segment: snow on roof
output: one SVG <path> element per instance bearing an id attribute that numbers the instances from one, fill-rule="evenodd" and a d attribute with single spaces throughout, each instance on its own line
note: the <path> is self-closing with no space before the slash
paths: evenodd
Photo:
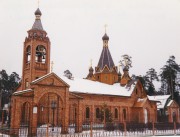
<path id="1" fill-rule="evenodd" d="M 173 100 L 169 100 L 171 101 L 167 104 L 168 107 L 172 104 Z"/>
<path id="2" fill-rule="evenodd" d="M 53 74 L 54 74 L 59 78 L 65 82 L 69 87 L 70 85 L 69 91 L 72 92 L 78 93 L 95 94 L 113 95 L 122 96 L 131 96 L 132 93 L 137 82 L 138 81 L 134 81 L 134 84 L 131 84 L 131 86 L 127 86 L 121 87 L 119 83 L 113 84 L 115 85 L 110 85 L 102 83 L 96 81 L 92 81 L 90 80 L 77 78 L 69 79 L 66 77 L 64 76 L 58 77 L 55 73 L 51 72 L 53 73 L 49 73 L 31 82 L 32 84 L 37 82 Z"/>
<path id="3" fill-rule="evenodd" d="M 73 79 L 68 79 L 67 77 L 63 76 L 59 77 L 68 84 L 70 85 L 69 91 L 72 92 L 80 93 L 95 94 L 113 95 L 122 96 L 131 96 L 132 92 L 133 92 L 136 82 L 129 87 L 121 87 L 119 83 L 112 85 L 110 85 L 102 83 L 95 81 L 91 81 L 91 80 L 75 78 Z"/>
<path id="4" fill-rule="evenodd" d="M 26 92 L 30 92 L 34 90 L 31 89 L 25 89 L 27 90 L 18 91 L 14 92 L 13 95 L 17 95 L 22 94 Z"/>
<path id="5" fill-rule="evenodd" d="M 31 84 L 34 84 L 42 80 L 43 79 L 44 79 L 52 75 L 54 75 L 58 78 L 62 80 L 67 86 L 70 86 L 57 75 L 53 72 L 52 72 L 50 73 L 49 73 L 41 77 L 39 77 L 39 78 L 32 81 Z"/>
<path id="6" fill-rule="evenodd" d="M 158 103 L 157 106 L 158 109 L 163 109 L 167 101 L 167 99 L 171 96 L 169 95 L 159 95 L 155 96 L 148 96 L 149 100 L 155 101 L 159 101 L 162 103 Z"/>

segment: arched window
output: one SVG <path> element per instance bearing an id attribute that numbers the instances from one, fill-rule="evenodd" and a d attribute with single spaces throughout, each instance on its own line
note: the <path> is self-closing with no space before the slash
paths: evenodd
<path id="1" fill-rule="evenodd" d="M 75 107 L 75 113 L 74 111 L 75 115 L 74 113 L 75 116 L 75 120 L 77 116 L 77 111 Z"/>
<path id="2" fill-rule="evenodd" d="M 123 109 L 123 117 L 125 121 L 126 119 L 126 109 Z"/>
<path id="3" fill-rule="evenodd" d="M 42 45 L 38 45 L 36 48 L 36 62 L 38 62 L 45 63 L 46 61 L 46 50 L 44 46 Z"/>
<path id="4" fill-rule="evenodd" d="M 119 109 L 115 108 L 115 119 L 118 119 L 118 110 Z"/>
<path id="5" fill-rule="evenodd" d="M 27 78 L 25 81 L 25 88 L 26 90 L 29 86 L 29 83 Z"/>
<path id="6" fill-rule="evenodd" d="M 31 54 L 31 47 L 29 45 L 26 50 L 26 63 L 29 63 L 30 62 Z"/>
<path id="7" fill-rule="evenodd" d="M 22 108 L 22 112 L 21 123 L 23 124 L 27 124 L 28 125 L 30 121 L 30 104 L 27 102 L 23 104 Z"/>
<path id="8" fill-rule="evenodd" d="M 96 108 L 96 118 L 100 118 L 100 109 L 98 108 Z"/>
<path id="9" fill-rule="evenodd" d="M 88 106 L 86 109 L 86 118 L 89 119 L 90 117 L 90 110 Z"/>

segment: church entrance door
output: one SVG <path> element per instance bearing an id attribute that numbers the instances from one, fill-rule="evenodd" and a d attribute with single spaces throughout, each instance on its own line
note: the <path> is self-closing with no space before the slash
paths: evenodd
<path id="1" fill-rule="evenodd" d="M 38 111 L 39 109 L 38 118 L 38 125 L 44 125 L 49 124 L 53 127 L 56 126 L 60 126 L 62 123 L 62 112 L 63 110 L 62 105 L 62 101 L 61 101 L 59 96 L 57 94 L 53 93 L 49 93 L 45 94 L 40 100 L 39 103 L 39 107 Z"/>

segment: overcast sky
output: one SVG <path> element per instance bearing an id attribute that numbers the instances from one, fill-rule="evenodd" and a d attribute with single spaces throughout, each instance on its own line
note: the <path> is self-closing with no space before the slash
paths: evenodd
<path id="1" fill-rule="evenodd" d="M 51 41 L 51 58 L 54 62 L 54 71 L 58 74 L 63 74 L 64 70 L 69 69 L 75 77 L 85 77 L 87 76 L 91 58 L 93 61 L 93 67 L 97 65 L 102 49 L 102 37 L 104 34 L 104 25 L 107 24 L 107 33 L 110 38 L 109 43 L 109 48 L 115 64 L 117 65 L 123 54 L 129 54 L 132 58 L 133 66 L 130 70 L 130 74 L 143 75 L 150 68 L 155 68 L 158 73 L 169 57 L 171 55 L 175 55 L 177 64 L 180 64 L 180 0 L 40 0 L 40 9 L 42 13 L 42 17 L 41 18 L 44 30 L 46 30 Z M 35 18 L 34 13 L 38 6 L 37 0 L 0 0 L 0 70 L 5 69 L 9 73 L 14 71 L 21 75 L 22 73 L 22 59 L 23 43 L 27 35 L 27 31 L 32 28 Z"/>

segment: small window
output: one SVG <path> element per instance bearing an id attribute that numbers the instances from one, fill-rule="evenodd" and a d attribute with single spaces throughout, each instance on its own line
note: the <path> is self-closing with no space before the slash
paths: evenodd
<path id="1" fill-rule="evenodd" d="M 29 63 L 30 62 L 31 54 L 31 47 L 29 45 L 26 50 L 26 63 Z"/>
<path id="2" fill-rule="evenodd" d="M 29 85 L 29 83 L 26 79 L 25 84 L 25 88 L 27 89 Z"/>
<path id="3" fill-rule="evenodd" d="M 86 109 L 86 118 L 89 119 L 90 117 L 90 110 L 88 106 Z"/>
<path id="4" fill-rule="evenodd" d="M 115 108 L 115 119 L 118 119 L 118 110 L 119 109 Z"/>
<path id="5" fill-rule="evenodd" d="M 98 108 L 96 108 L 96 118 L 100 118 L 100 109 Z"/>
<path id="6" fill-rule="evenodd" d="M 77 111 L 75 107 L 75 112 L 74 111 L 75 114 L 74 115 L 76 120 L 77 114 L 77 113 L 76 110 Z"/>
<path id="7" fill-rule="evenodd" d="M 99 80 L 99 76 L 97 76 L 98 81 Z"/>
<path id="8" fill-rule="evenodd" d="M 123 109 L 123 117 L 125 121 L 126 119 L 126 109 Z"/>

